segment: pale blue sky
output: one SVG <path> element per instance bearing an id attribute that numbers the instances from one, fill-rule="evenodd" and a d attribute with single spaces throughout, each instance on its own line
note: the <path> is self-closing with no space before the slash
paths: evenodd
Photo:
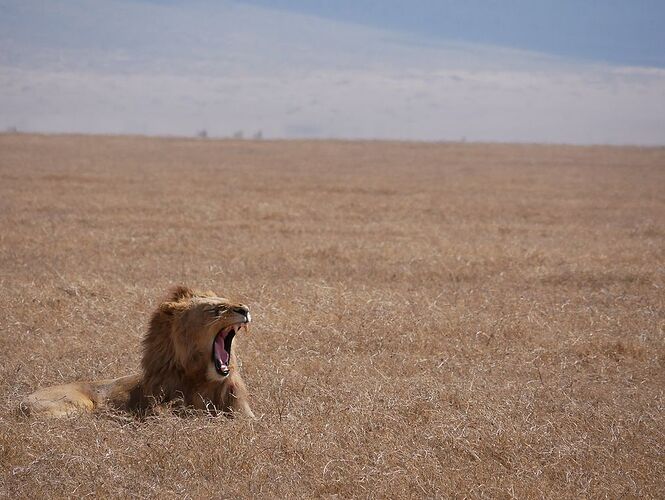
<path id="1" fill-rule="evenodd" d="M 665 66 L 665 1 L 661 0 L 335 0 L 241 0 L 246 3 L 308 13 L 326 17 L 404 31 L 437 38 L 489 44 L 496 44 L 572 57 L 634 65 Z"/>
<path id="2" fill-rule="evenodd" d="M 359 23 L 381 28 L 396 30 L 444 40 L 453 40 L 505 46 L 549 53 L 569 57 L 623 64 L 665 67 L 665 1 L 661 0 L 334 0 L 236 0 L 245 3 L 320 16 L 336 20 Z M 157 3 L 186 4 L 186 0 L 151 0 Z"/>

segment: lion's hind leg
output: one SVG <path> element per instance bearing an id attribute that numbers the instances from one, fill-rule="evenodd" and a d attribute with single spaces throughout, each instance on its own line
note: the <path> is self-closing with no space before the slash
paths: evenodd
<path id="1" fill-rule="evenodd" d="M 91 396 L 90 390 L 85 384 L 77 383 L 55 386 L 41 389 L 26 397 L 21 403 L 20 408 L 23 413 L 29 415 L 37 415 L 37 414 L 60 417 L 94 410 L 95 404 Z"/>

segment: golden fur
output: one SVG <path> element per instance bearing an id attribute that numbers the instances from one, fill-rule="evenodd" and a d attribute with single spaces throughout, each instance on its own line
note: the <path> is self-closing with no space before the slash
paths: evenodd
<path id="1" fill-rule="evenodd" d="M 248 401 L 246 388 L 240 376 L 233 336 L 250 321 L 249 310 L 245 305 L 232 303 L 209 292 L 197 292 L 185 287 L 177 287 L 167 300 L 160 304 L 152 317 L 148 331 L 143 340 L 142 373 L 116 379 L 91 382 L 80 382 L 41 389 L 27 397 L 20 405 L 25 413 L 41 413 L 56 416 L 66 415 L 74 412 L 107 408 L 132 412 L 142 415 L 155 409 L 158 404 L 173 402 L 215 414 L 219 412 L 231 415 L 238 413 L 253 417 Z M 230 336 L 228 346 L 224 341 Z"/>

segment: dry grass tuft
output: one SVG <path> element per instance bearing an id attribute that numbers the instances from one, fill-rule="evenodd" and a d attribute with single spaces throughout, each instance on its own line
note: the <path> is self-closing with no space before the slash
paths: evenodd
<path id="1" fill-rule="evenodd" d="M 318 142 L 248 142 L 166 139 L 0 135 L 0 374 L 0 494 L 4 497 L 78 496 L 289 497 L 336 496 L 665 497 L 665 149 L 545 146 Z M 217 290 L 251 305 L 255 323 L 243 343 L 244 372 L 258 421 L 164 414 L 141 422 L 114 413 L 55 420 L 22 417 L 15 411 L 20 398 L 38 387 L 75 380 L 119 376 L 138 369 L 139 342 L 157 298 L 176 282 Z"/>

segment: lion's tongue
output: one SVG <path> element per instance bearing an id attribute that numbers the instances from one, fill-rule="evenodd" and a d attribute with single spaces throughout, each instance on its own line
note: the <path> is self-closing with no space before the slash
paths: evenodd
<path id="1" fill-rule="evenodd" d="M 220 360 L 223 365 L 228 365 L 229 359 L 229 353 L 225 350 L 224 346 L 224 342 L 225 336 L 219 334 L 215 340 L 214 349 L 216 358 Z"/>

